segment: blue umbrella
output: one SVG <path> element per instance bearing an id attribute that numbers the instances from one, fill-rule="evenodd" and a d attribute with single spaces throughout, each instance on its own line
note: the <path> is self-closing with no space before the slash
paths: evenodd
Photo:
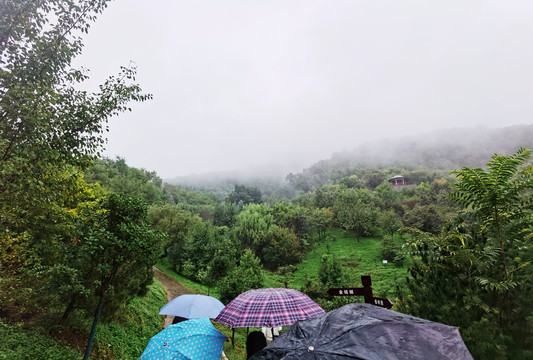
<path id="1" fill-rule="evenodd" d="M 139 360 L 171 360 L 175 359 L 184 360 L 193 360 L 200 359 L 211 360 L 216 360 L 220 359 L 223 347 L 226 337 L 213 326 L 208 317 L 205 318 L 193 319 L 185 321 L 169 326 L 151 338 Z"/>
<path id="2" fill-rule="evenodd" d="M 224 304 L 214 297 L 197 294 L 186 294 L 176 297 L 160 309 L 159 315 L 173 315 L 189 319 L 207 317 L 215 319 L 224 307 Z"/>

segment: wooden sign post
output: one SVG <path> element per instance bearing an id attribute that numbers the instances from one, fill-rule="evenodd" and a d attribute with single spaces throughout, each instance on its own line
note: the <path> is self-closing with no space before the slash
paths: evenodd
<path id="1" fill-rule="evenodd" d="M 367 303 L 382 307 L 389 309 L 394 305 L 389 299 L 385 298 L 373 297 L 372 289 L 371 284 L 371 277 L 368 275 L 362 275 L 361 279 L 363 287 L 361 288 L 331 288 L 328 290 L 328 294 L 334 296 L 364 296 L 365 303 Z"/>

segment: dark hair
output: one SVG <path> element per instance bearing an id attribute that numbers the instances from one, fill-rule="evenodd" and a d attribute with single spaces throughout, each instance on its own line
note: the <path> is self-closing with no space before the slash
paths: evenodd
<path id="1" fill-rule="evenodd" d="M 254 354 L 264 348 L 267 344 L 267 342 L 264 334 L 260 331 L 251 331 L 247 337 L 246 344 L 247 359 L 248 359 Z"/>
<path id="2" fill-rule="evenodd" d="M 174 324 L 184 321 L 189 320 L 186 318 L 178 316 L 174 316 L 172 324 Z"/>

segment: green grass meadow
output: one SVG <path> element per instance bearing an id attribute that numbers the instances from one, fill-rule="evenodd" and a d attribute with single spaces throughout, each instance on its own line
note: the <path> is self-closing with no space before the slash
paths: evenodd
<path id="1" fill-rule="evenodd" d="M 289 283 L 289 287 L 299 289 L 303 287 L 307 278 L 318 282 L 318 271 L 323 254 L 330 254 L 336 256 L 342 264 L 346 278 L 340 286 L 347 287 L 362 287 L 361 280 L 361 275 L 371 275 L 374 296 L 383 297 L 389 297 L 392 301 L 395 294 L 395 286 L 404 282 L 407 275 L 406 265 L 398 267 L 390 261 L 384 265 L 380 250 L 383 239 L 377 238 L 363 238 L 359 241 L 351 234 L 346 234 L 341 229 L 328 232 L 327 240 L 322 241 L 306 255 L 305 259 L 301 262 Z M 396 242 L 399 246 L 403 240 L 398 238 Z"/>

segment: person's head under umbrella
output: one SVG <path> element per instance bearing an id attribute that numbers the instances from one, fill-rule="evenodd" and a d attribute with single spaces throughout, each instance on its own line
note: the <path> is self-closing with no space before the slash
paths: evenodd
<path id="1" fill-rule="evenodd" d="M 267 341 L 265 336 L 263 332 L 259 331 L 253 331 L 248 334 L 246 342 L 246 347 L 247 359 L 248 359 L 257 352 L 267 346 Z"/>

